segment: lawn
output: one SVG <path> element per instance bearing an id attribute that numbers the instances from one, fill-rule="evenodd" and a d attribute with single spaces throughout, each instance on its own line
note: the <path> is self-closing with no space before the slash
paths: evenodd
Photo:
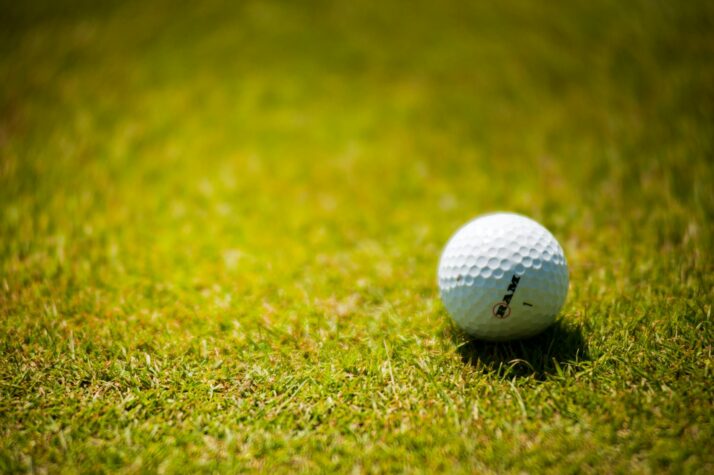
<path id="1" fill-rule="evenodd" d="M 621 1 L 385 2 L 369 1 L 37 2 L 2 2 L 0 28 L 0 472 L 421 472 L 710 473 L 714 472 L 713 306 L 714 298 L 714 4 L 710 2 Z M 534 339 L 501 345 L 472 341 L 454 327 L 439 299 L 435 274 L 440 251 L 452 233 L 473 216 L 496 209 L 525 213 L 547 226 L 563 245 L 572 274 L 568 299 L 555 325 Z"/>

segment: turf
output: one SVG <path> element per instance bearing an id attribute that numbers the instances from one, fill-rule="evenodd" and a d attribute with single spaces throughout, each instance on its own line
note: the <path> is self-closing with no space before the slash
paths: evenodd
<path id="1" fill-rule="evenodd" d="M 390 2 L 205 2 L 5 2 L 0 15 L 0 387 L 0 472 L 7 472 L 464 472 L 710 472 L 714 471 L 712 392 L 712 287 L 714 283 L 714 8 L 711 2 L 618 1 Z M 451 233 L 471 217 L 494 209 L 522 212 L 544 223 L 564 245 L 571 272 L 570 294 L 556 325 L 534 340 L 497 345 L 470 340 L 452 325 L 439 299 L 434 276 L 439 253 Z"/>

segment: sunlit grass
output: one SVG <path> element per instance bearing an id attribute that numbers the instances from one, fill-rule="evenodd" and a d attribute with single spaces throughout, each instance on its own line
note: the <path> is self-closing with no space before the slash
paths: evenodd
<path id="1" fill-rule="evenodd" d="M 0 30 L 0 450 L 0 471 L 202 471 L 222 470 L 500 471 L 712 472 L 711 342 L 714 101 L 714 11 L 705 1 L 673 5 L 648 2 L 506 2 L 497 7 L 427 2 L 414 4 L 254 2 L 230 6 L 210 1 L 192 5 L 126 3 L 109 7 L 88 5 L 8 5 Z M 510 209 L 542 221 L 564 245 L 571 272 L 570 295 L 557 325 L 533 340 L 502 345 L 471 342 L 454 329 L 438 299 L 435 273 L 439 252 L 451 233 L 475 214 Z"/>

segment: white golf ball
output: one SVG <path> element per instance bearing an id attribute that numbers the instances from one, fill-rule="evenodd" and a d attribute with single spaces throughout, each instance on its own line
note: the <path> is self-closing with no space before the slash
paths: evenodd
<path id="1" fill-rule="evenodd" d="M 499 341 L 529 337 L 540 332 L 553 323 L 565 300 L 569 283 L 567 263 L 562 248 L 550 232 L 538 223 L 526 217 L 511 213 L 495 213 L 476 218 L 457 231 L 448 242 L 441 256 L 438 271 L 438 282 L 443 303 L 457 325 L 467 333 L 479 339 Z"/>

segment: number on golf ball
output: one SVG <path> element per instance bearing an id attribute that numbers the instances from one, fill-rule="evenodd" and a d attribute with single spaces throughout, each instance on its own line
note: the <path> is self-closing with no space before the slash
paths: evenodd
<path id="1" fill-rule="evenodd" d="M 442 301 L 456 324 L 469 334 L 480 339 L 498 341 L 529 337 L 540 332 L 553 323 L 565 300 L 568 288 L 568 268 L 562 248 L 550 232 L 538 223 L 526 217 L 511 213 L 495 213 L 476 218 L 457 231 L 448 242 L 441 256 L 438 271 L 438 280 Z"/>

